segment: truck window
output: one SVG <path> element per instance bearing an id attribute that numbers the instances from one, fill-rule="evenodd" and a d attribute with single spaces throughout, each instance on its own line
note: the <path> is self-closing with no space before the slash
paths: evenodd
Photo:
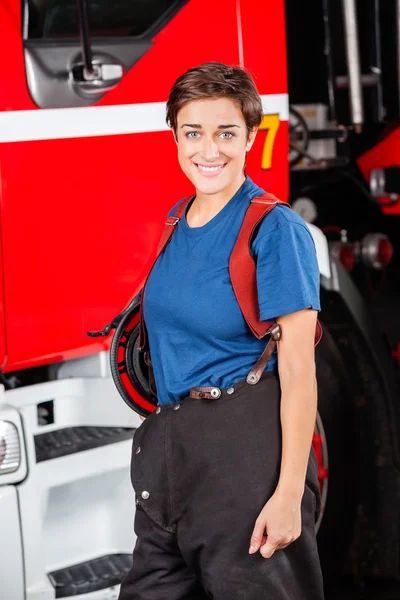
<path id="1" fill-rule="evenodd" d="M 92 37 L 126 37 L 143 35 L 175 4 L 177 0 L 90 0 L 88 4 L 89 31 Z M 52 39 L 79 38 L 79 30 L 76 0 L 28 0 L 24 13 L 24 29 L 27 39 Z"/>
<path id="2" fill-rule="evenodd" d="M 82 47 L 79 32 L 79 20 L 76 0 L 22 0 L 22 34 L 24 49 L 26 78 L 31 96 L 36 105 L 43 108 L 80 107 L 94 104 L 115 87 L 132 67 L 153 46 L 153 38 L 170 20 L 188 0 L 88 0 L 88 28 L 92 58 L 92 63 L 96 68 L 96 76 L 89 80 L 86 76 L 87 70 L 83 69 Z"/>

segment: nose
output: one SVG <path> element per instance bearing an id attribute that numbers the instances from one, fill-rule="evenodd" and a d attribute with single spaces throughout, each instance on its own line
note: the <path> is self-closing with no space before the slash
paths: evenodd
<path id="1" fill-rule="evenodd" d="M 218 145 L 212 137 L 208 138 L 205 136 L 204 138 L 202 152 L 205 161 L 213 161 L 219 157 L 219 152 Z"/>

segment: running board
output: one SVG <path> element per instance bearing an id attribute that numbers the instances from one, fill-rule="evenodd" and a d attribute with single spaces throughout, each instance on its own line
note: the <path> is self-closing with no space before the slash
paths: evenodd
<path id="1" fill-rule="evenodd" d="M 52 459 L 119 442 L 132 438 L 136 428 L 80 426 L 63 428 L 34 436 L 35 443 L 36 459 L 36 463 Z"/>
<path id="2" fill-rule="evenodd" d="M 132 565 L 132 554 L 113 554 L 104 556 L 47 574 L 55 590 L 56 598 L 63 598 L 74 597 L 95 592 L 116 586 L 120 584 L 124 576 Z"/>

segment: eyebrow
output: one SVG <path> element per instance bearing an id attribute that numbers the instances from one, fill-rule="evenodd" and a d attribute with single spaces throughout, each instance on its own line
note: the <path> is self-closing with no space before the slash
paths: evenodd
<path id="1" fill-rule="evenodd" d="M 193 128 L 197 129 L 201 129 L 203 127 L 199 124 L 183 124 L 180 128 L 187 127 Z M 240 126 L 235 124 L 228 124 L 226 125 L 220 125 L 219 124 L 218 129 L 226 129 L 235 127 L 240 128 Z"/>

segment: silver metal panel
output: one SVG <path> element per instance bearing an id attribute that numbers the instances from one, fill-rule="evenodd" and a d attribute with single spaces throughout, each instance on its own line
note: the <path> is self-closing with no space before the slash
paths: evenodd
<path id="1" fill-rule="evenodd" d="M 317 227 L 309 223 L 306 223 L 313 237 L 316 249 L 318 263 L 321 276 L 323 276 L 327 279 L 330 279 L 331 275 L 329 249 L 327 239 L 323 232 Z"/>
<path id="2" fill-rule="evenodd" d="M 0 486 L 0 493 L 0 588 L 5 594 L 1 593 L 1 597 L 5 599 L 6 597 L 11 600 L 25 600 L 24 585 L 23 555 L 20 526 L 17 492 L 15 486 Z"/>
<path id="3" fill-rule="evenodd" d="M 361 77 L 359 49 L 357 14 L 356 13 L 356 4 L 355 0 L 342 0 L 346 47 L 347 63 L 348 67 L 350 91 L 350 102 L 352 121 L 356 129 L 360 129 L 364 121 L 364 116 Z"/>
<path id="4" fill-rule="evenodd" d="M 80 93 L 79 86 L 75 86 L 72 74 L 72 67 L 82 61 L 80 43 L 46 43 L 39 41 L 25 42 L 25 62 L 28 87 L 33 101 L 41 108 L 61 108 L 90 106 L 98 101 L 108 90 L 99 93 L 93 96 Z M 148 41 L 140 42 L 129 40 L 114 42 L 104 40 L 100 43 L 95 41 L 92 43 L 93 49 L 93 59 L 101 63 L 111 65 L 121 65 L 126 73 L 146 52 L 153 44 Z"/>

